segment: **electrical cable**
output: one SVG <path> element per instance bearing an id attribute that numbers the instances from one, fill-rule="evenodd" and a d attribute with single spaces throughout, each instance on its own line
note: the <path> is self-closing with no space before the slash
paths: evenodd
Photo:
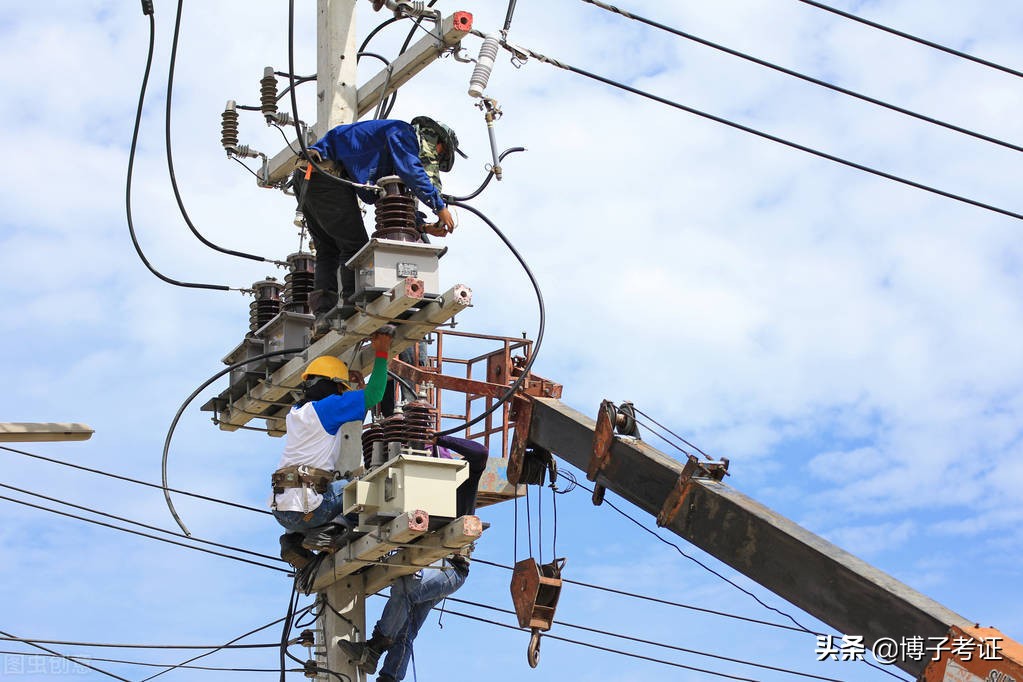
<path id="1" fill-rule="evenodd" d="M 406 52 L 417 29 L 422 28 L 423 16 L 413 20 L 414 24 L 407 35 L 398 53 L 396 59 Z M 380 114 L 380 118 L 388 118 L 395 105 L 397 96 L 397 90 L 391 96 L 389 101 Z M 426 29 L 422 29 L 437 39 L 439 44 L 442 42 L 441 37 L 433 34 Z M 425 8 L 433 8 L 438 0 L 431 0 Z"/>
<path id="2" fill-rule="evenodd" d="M 474 198 L 484 191 L 496 174 L 494 172 L 492 167 L 488 172 L 481 185 L 475 191 L 468 195 L 456 197 L 447 197 L 448 200 L 461 202 L 468 201 Z M 509 154 L 526 151 L 525 147 L 518 146 L 506 149 L 499 155 L 498 160 L 499 164 Z"/>
<path id="3" fill-rule="evenodd" d="M 686 112 L 824 159 L 918 189 L 1016 219 L 1023 220 L 1023 214 L 1012 211 L 943 190 L 825 152 L 800 144 L 717 115 L 711 114 L 677 102 L 573 66 L 517 45 L 516 50 L 526 54 L 541 62 L 591 79 L 651 100 Z M 483 35 L 474 29 L 474 35 Z"/>
<path id="4" fill-rule="evenodd" d="M 1023 146 L 1018 145 L 907 109 L 899 106 L 756 57 L 666 25 L 631 13 L 598 0 L 580 0 L 586 3 L 635 21 L 651 26 L 680 37 L 776 71 L 828 89 L 910 117 L 1006 148 L 1023 152 Z"/>
<path id="5" fill-rule="evenodd" d="M 196 238 L 207 247 L 225 254 L 260 262 L 265 262 L 284 267 L 289 265 L 285 262 L 271 259 L 256 255 L 224 248 L 208 240 L 197 230 L 189 216 L 182 200 L 176 178 L 173 161 L 171 138 L 171 120 L 174 76 L 183 5 L 183 0 L 178 0 L 169 63 L 167 86 L 165 114 L 165 141 L 167 166 L 174 195 L 181 215 L 190 230 Z"/>
<path id="6" fill-rule="evenodd" d="M 629 652 L 550 634 L 546 632 L 541 635 L 546 638 L 582 646 L 660 664 L 707 674 L 719 677 L 747 682 L 762 682 L 753 678 L 738 676 L 716 671 L 692 666 Z M 455 611 L 447 610 L 446 613 L 480 622 L 487 623 L 511 630 L 522 631 L 516 626 L 507 624 Z"/>
<path id="7" fill-rule="evenodd" d="M 142 262 L 151 273 L 161 280 L 169 284 L 186 288 L 192 288 L 225 291 L 230 291 L 233 289 L 226 285 L 187 282 L 175 279 L 163 274 L 154 267 L 145 256 L 138 241 L 134 226 L 132 214 L 131 198 L 134 164 L 141 121 L 147 87 L 153 60 L 155 41 L 155 21 L 153 14 L 148 12 L 149 20 L 150 35 L 147 59 L 140 91 L 128 160 L 125 193 L 126 214 L 129 234 L 136 252 Z"/>
<path id="8" fill-rule="evenodd" d="M 302 152 L 308 163 L 332 182 L 382 194 L 383 189 L 374 185 L 365 185 L 342 178 L 326 172 L 323 167 L 308 154 L 308 149 L 298 112 L 297 100 L 295 88 L 296 82 L 294 75 L 294 0 L 289 0 L 288 27 L 288 50 L 290 87 L 289 92 L 291 102 L 293 123 Z"/>
<path id="9" fill-rule="evenodd" d="M 178 546 L 214 555 L 219 556 L 289 574 L 291 571 L 280 567 L 262 563 L 224 553 L 195 546 L 117 526 L 96 520 L 52 509 L 39 505 L 9 497 L 0 495 L 0 499 L 70 518 L 140 536 Z"/>
<path id="10" fill-rule="evenodd" d="M 13 448 L 8 446 L 0 445 L 0 450 L 4 450 L 32 458 L 117 479 L 132 483 L 163 490 L 165 486 L 108 472 L 71 463 Z M 196 493 L 174 488 L 165 487 L 171 492 L 196 498 L 215 503 L 264 514 L 272 514 L 269 510 L 254 507 L 238 503 L 227 501 Z"/>
<path id="11" fill-rule="evenodd" d="M 5 641 L 17 641 L 68 660 L 74 660 L 68 656 L 64 655 L 42 646 L 38 642 L 31 641 L 16 637 L 7 632 L 0 630 L 0 634 Z M 78 664 L 112 678 L 126 682 L 131 682 L 131 681 L 99 668 L 83 663 L 75 662 Z"/>
<path id="12" fill-rule="evenodd" d="M 174 519 L 185 534 L 191 538 L 191 534 L 180 518 L 173 504 L 168 485 L 167 469 L 169 448 L 174 431 L 184 410 L 197 395 L 207 387 L 222 376 L 234 370 L 254 362 L 286 354 L 297 354 L 305 351 L 305 347 L 296 347 L 257 355 L 237 363 L 231 365 L 215 374 L 204 382 L 188 396 L 179 408 L 172 421 L 165 440 L 162 458 L 162 487 L 167 505 Z"/>
<path id="13" fill-rule="evenodd" d="M 698 612 L 760 625 L 801 633 L 806 633 L 804 629 L 784 624 L 761 620 L 730 613 L 663 599 L 603 586 L 562 578 L 563 583 L 569 584 L 637 599 Z M 500 564 L 473 556 L 472 562 L 512 571 L 513 567 Z"/>
<path id="14" fill-rule="evenodd" d="M 0 487 L 24 494 L 36 497 L 108 518 L 155 531 L 209 545 L 275 561 L 284 561 L 278 557 L 195 537 L 190 538 L 182 534 L 155 526 L 80 505 L 32 491 L 1 483 Z"/>
<path id="15" fill-rule="evenodd" d="M 505 20 L 502 31 L 502 35 L 506 37 L 508 31 L 511 25 L 514 12 L 517 4 L 517 0 L 509 0 Z"/>
<path id="16" fill-rule="evenodd" d="M 238 641 L 261 631 L 269 628 L 285 620 L 281 618 L 254 629 L 234 638 L 225 644 L 214 648 L 207 652 L 193 657 L 181 663 L 170 666 L 165 670 L 145 678 L 139 682 L 146 682 L 175 669 L 191 663 L 202 658 L 209 656 L 225 648 L 229 648 Z M 275 668 L 273 672 L 278 672 Z"/>
<path id="17" fill-rule="evenodd" d="M 1019 77 L 1023 77 L 1023 72 L 986 60 L 890 27 L 838 9 L 814 0 L 797 0 L 799 1 L 837 15 L 869 26 L 917 43 L 981 65 Z"/>
<path id="18" fill-rule="evenodd" d="M 146 667 L 165 667 L 166 664 L 151 662 L 134 661 L 128 660 L 86 656 L 53 654 L 26 654 L 22 652 L 6 651 L 0 651 L 0 655 L 22 655 L 57 658 L 64 658 L 84 667 L 83 661 L 112 663 Z M 246 672 L 277 673 L 277 668 L 241 668 L 179 665 L 179 668 L 184 669 L 204 671 L 233 672 Z M 302 672 L 297 669 L 289 672 Z"/>
<path id="19" fill-rule="evenodd" d="M 448 435 L 468 428 L 484 419 L 501 407 L 512 397 L 527 377 L 542 345 L 545 326 L 545 308 L 541 289 L 532 271 L 523 257 L 506 236 L 495 224 L 480 211 L 469 205 L 448 197 L 448 204 L 463 208 L 474 214 L 488 225 L 511 252 L 519 262 L 533 286 L 537 299 L 539 318 L 537 336 L 529 357 L 522 368 L 519 376 L 502 396 L 490 407 L 477 416 L 461 425 L 453 427 L 437 433 L 437 437 Z"/>
<path id="20" fill-rule="evenodd" d="M 765 608 L 784 616 L 808 634 L 817 634 L 797 621 L 793 616 L 775 607 L 769 605 L 751 592 L 682 550 L 677 544 L 666 539 L 625 512 L 605 498 L 604 503 L 635 524 L 662 542 L 672 547 L 681 555 L 748 596 Z M 865 664 L 897 679 L 905 679 L 886 668 L 863 659 Z M 593 490 L 579 483 L 580 488 L 593 494 Z"/>
<path id="21" fill-rule="evenodd" d="M 575 629 L 666 649 L 754 667 L 829 682 L 845 682 L 840 679 L 813 674 L 751 661 L 668 644 L 586 626 L 573 624 L 553 619 L 552 624 Z M 453 596 L 446 598 L 450 601 L 515 616 L 515 611 L 491 605 L 460 599 Z"/>
<path id="22" fill-rule="evenodd" d="M 104 643 L 68 641 L 41 639 L 20 638 L 0 631 L 0 641 L 10 641 L 28 644 L 43 644 L 103 648 L 132 649 L 150 649 L 154 650 L 173 649 L 177 650 L 200 649 L 245 649 L 276 648 L 278 643 L 215 645 L 184 645 Z"/>

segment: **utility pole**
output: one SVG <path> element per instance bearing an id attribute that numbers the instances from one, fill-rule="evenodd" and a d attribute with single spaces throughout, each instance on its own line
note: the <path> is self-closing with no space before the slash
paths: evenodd
<path id="1" fill-rule="evenodd" d="M 317 668 L 331 672 L 316 672 L 316 679 L 327 681 L 339 677 L 361 682 L 367 677 L 351 663 L 336 644 L 338 638 L 354 641 L 368 640 L 365 606 L 366 596 L 476 540 L 483 531 L 477 516 L 458 518 L 431 533 L 428 514 L 419 508 L 409 509 L 324 561 L 312 586 L 319 594 L 321 607 L 316 626 L 315 650 Z M 352 123 L 460 40 L 472 29 L 472 15 L 460 11 L 437 23 L 436 28 L 368 82 L 361 90 L 357 85 L 356 0 L 317 0 L 317 119 L 312 129 L 318 139 L 335 126 Z M 295 157 L 290 148 L 284 148 L 267 164 L 271 182 L 284 178 L 294 166 Z M 275 372 L 271 386 L 295 386 L 305 358 L 297 358 Z M 389 473 L 376 484 L 360 483 L 366 497 L 384 499 L 383 487 L 395 474 Z M 469 294 L 460 290 L 445 298 L 457 305 L 468 305 Z M 452 480 L 439 504 L 453 503 L 455 484 Z M 415 476 L 401 472 L 404 486 L 415 487 Z M 454 313 L 453 309 L 436 321 L 430 318 L 423 321 L 431 328 Z M 387 3 L 388 7 L 405 13 L 407 3 Z M 419 544 L 394 551 L 397 545 L 418 540 Z M 324 344 L 338 345 L 334 336 L 320 340 Z M 399 351 L 404 339 L 396 339 Z M 429 309 L 423 313 L 440 314 Z"/>

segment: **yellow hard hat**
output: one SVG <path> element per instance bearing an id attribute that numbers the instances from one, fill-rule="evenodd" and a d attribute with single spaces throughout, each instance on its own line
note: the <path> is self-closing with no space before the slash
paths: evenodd
<path id="1" fill-rule="evenodd" d="M 349 371 L 347 365 L 335 356 L 324 355 L 318 357 L 311 361 L 303 373 L 302 378 L 303 382 L 311 376 L 319 376 L 328 378 L 336 382 L 346 382 L 349 378 Z"/>

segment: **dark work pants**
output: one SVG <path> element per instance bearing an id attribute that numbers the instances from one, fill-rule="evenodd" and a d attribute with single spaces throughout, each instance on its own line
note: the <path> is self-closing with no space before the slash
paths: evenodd
<path id="1" fill-rule="evenodd" d="M 343 265 L 368 242 L 368 236 L 354 190 L 351 186 L 340 183 L 318 172 L 314 172 L 308 183 L 302 210 L 306 218 L 306 224 L 316 247 L 314 289 L 338 293 L 337 271 L 341 267 L 341 296 L 351 296 L 355 290 L 355 273 Z M 301 196 L 305 182 L 304 173 L 297 171 L 295 175 L 296 195 Z"/>

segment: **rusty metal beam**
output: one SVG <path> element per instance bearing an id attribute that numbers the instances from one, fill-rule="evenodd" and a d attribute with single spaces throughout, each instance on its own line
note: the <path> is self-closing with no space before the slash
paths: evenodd
<path id="1" fill-rule="evenodd" d="M 862 635 L 868 648 L 881 637 L 945 637 L 952 626 L 969 627 L 972 622 L 766 507 L 713 478 L 692 478 L 682 491 L 675 489 L 685 466 L 637 439 L 615 437 L 609 445 L 610 456 L 596 475 L 596 481 L 653 516 L 660 514 L 673 493 L 679 497 L 670 503 L 666 528 L 844 634 Z M 535 398 L 528 440 L 585 471 L 589 468 L 594 449 L 595 421 L 554 399 Z M 899 661 L 895 665 L 917 677 L 922 673 L 927 661 Z"/>

